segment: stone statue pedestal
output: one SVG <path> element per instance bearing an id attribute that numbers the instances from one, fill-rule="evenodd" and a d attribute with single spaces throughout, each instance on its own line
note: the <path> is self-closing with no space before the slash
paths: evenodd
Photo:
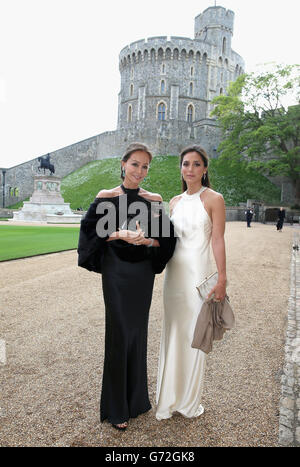
<path id="1" fill-rule="evenodd" d="M 73 213 L 70 207 L 70 203 L 65 203 L 63 198 L 60 192 L 61 180 L 59 177 L 43 175 L 34 175 L 34 191 L 29 201 L 24 201 L 22 210 L 14 211 L 12 221 L 58 223 L 79 223 L 82 217 Z"/>

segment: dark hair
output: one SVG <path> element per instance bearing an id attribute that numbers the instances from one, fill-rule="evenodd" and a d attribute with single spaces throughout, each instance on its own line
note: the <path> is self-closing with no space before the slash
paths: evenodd
<path id="1" fill-rule="evenodd" d="M 136 142 L 132 142 L 127 148 L 121 160 L 123 162 L 127 162 L 130 157 L 133 153 L 138 151 L 142 151 L 147 153 L 149 157 L 149 162 L 151 162 L 153 157 L 152 154 L 146 145 L 142 143 Z M 121 166 L 121 179 L 124 180 L 124 177 L 122 173 L 122 164 Z"/>
<path id="2" fill-rule="evenodd" d="M 203 161 L 205 167 L 208 167 L 209 163 L 209 158 L 205 150 L 200 146 L 196 145 L 186 147 L 181 153 L 180 156 L 180 169 L 182 166 L 183 160 L 185 155 L 191 152 L 196 152 L 199 154 Z M 208 172 L 207 170 L 205 178 L 203 174 L 203 176 L 201 181 L 202 185 L 202 186 L 211 187 Z M 182 192 L 186 191 L 187 187 L 186 183 L 182 177 Z"/>

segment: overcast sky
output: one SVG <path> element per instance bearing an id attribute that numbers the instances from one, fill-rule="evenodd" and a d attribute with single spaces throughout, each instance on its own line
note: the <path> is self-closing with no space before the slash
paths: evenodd
<path id="1" fill-rule="evenodd" d="M 134 41 L 157 35 L 194 37 L 194 17 L 216 2 L 212 0 L 190 0 L 186 2 L 175 2 L 171 0 L 152 0 L 148 2 L 134 0 L 103 2 L 99 0 L 0 0 L 0 167 L 10 167 L 103 132 L 116 129 L 118 98 L 120 87 L 120 76 L 118 66 L 118 56 L 122 48 Z M 224 0 L 216 4 L 235 11 L 235 25 L 232 46 L 246 61 L 246 71 L 253 71 L 257 64 L 273 61 L 280 63 L 300 63 L 299 32 L 300 0 Z"/>

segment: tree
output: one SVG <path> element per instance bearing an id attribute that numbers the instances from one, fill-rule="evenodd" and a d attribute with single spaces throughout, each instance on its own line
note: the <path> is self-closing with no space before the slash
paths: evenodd
<path id="1" fill-rule="evenodd" d="M 230 160 L 233 164 L 238 162 L 257 169 L 264 173 L 272 176 L 281 175 L 289 178 L 293 185 L 296 202 L 300 204 L 300 65 L 288 65 L 283 67 L 277 66 L 272 70 L 267 70 L 257 74 L 252 73 L 239 76 L 236 81 L 230 84 L 226 95 L 220 95 L 212 101 L 215 107 L 211 115 L 216 116 L 223 133 L 224 138 L 218 149 L 221 153 L 221 158 Z"/>

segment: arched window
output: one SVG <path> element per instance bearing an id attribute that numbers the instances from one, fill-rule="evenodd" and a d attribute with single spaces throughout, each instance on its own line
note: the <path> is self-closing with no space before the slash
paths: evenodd
<path id="1" fill-rule="evenodd" d="M 165 74 L 166 69 L 165 68 L 165 64 L 163 63 L 161 67 L 161 73 L 164 74 Z"/>
<path id="2" fill-rule="evenodd" d="M 222 54 L 226 54 L 226 39 L 224 36 L 223 40 L 222 49 Z"/>
<path id="3" fill-rule="evenodd" d="M 189 59 L 193 60 L 194 58 L 194 53 L 191 49 L 189 53 Z"/>
<path id="4" fill-rule="evenodd" d="M 193 96 L 193 83 L 191 82 L 189 86 L 189 95 L 192 96 Z"/>
<path id="5" fill-rule="evenodd" d="M 158 54 L 158 59 L 161 60 L 163 60 L 163 49 L 161 48 L 158 49 L 158 53 L 157 56 Z"/>
<path id="6" fill-rule="evenodd" d="M 165 81 L 163 80 L 162 79 L 160 88 L 161 94 L 163 94 L 165 93 Z"/>
<path id="7" fill-rule="evenodd" d="M 192 104 L 191 103 L 188 107 L 187 112 L 187 120 L 189 123 L 193 122 L 194 118 L 194 108 Z"/>
<path id="8" fill-rule="evenodd" d="M 158 106 L 158 120 L 164 121 L 165 119 L 166 121 L 166 105 L 164 103 L 160 103 Z"/>
<path id="9" fill-rule="evenodd" d="M 173 58 L 176 60 L 180 59 L 179 58 L 179 51 L 176 47 L 173 52 Z"/>
<path id="10" fill-rule="evenodd" d="M 192 65 L 190 71 L 192 77 L 194 74 L 194 68 Z"/>
<path id="11" fill-rule="evenodd" d="M 133 96 L 133 84 L 131 84 L 130 87 L 130 96 Z"/>
<path id="12" fill-rule="evenodd" d="M 128 121 L 129 123 L 132 122 L 132 107 L 130 104 L 128 107 Z"/>

